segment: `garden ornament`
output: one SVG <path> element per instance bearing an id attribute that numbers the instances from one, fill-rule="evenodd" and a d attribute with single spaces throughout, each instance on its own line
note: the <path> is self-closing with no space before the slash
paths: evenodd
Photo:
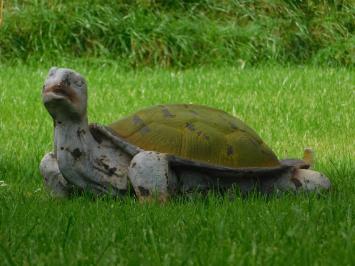
<path id="1" fill-rule="evenodd" d="M 88 191 L 95 194 L 123 195 L 131 191 L 142 201 L 154 199 L 164 201 L 173 195 L 198 191 L 218 190 L 223 192 L 235 187 L 243 193 L 257 190 L 264 194 L 280 191 L 308 191 L 329 190 L 330 182 L 327 177 L 316 171 L 310 170 L 312 155 L 310 150 L 306 150 L 304 160 L 292 159 L 279 160 L 275 154 L 252 129 L 240 120 L 223 111 L 200 105 L 186 104 L 159 105 L 141 110 L 108 125 L 89 124 L 87 116 L 87 83 L 81 75 L 73 70 L 61 68 L 51 68 L 42 90 L 42 99 L 45 107 L 54 121 L 54 150 L 45 155 L 40 164 L 40 171 L 44 178 L 46 186 L 52 191 L 53 195 L 67 197 L 77 191 Z"/>

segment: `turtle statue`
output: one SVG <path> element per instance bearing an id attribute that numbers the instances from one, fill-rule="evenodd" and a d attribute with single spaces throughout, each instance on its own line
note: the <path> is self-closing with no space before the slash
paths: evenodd
<path id="1" fill-rule="evenodd" d="M 291 159 L 279 160 L 275 154 L 252 129 L 240 120 L 223 111 L 199 105 L 185 104 L 160 105 L 144 109 L 123 118 L 107 126 L 95 124 L 88 124 L 87 111 L 87 84 L 84 78 L 74 70 L 52 67 L 42 89 L 42 99 L 45 107 L 54 120 L 54 150 L 44 156 L 40 164 L 40 171 L 47 186 L 53 195 L 67 197 L 79 191 L 89 191 L 95 194 L 121 195 L 132 192 L 141 200 L 155 199 L 163 201 L 176 194 L 215 189 L 222 191 L 235 187 L 243 193 L 256 190 L 262 193 L 269 193 L 277 191 L 300 191 L 329 190 L 330 181 L 323 174 L 309 169 L 312 157 L 308 149 L 303 160 Z"/>

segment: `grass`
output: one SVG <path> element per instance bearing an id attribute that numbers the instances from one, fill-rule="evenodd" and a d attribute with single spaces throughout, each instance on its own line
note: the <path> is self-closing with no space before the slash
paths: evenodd
<path id="1" fill-rule="evenodd" d="M 128 70 L 112 65 L 103 65 L 92 63 L 67 62 L 66 66 L 74 68 L 86 76 L 89 84 L 89 121 L 107 123 L 139 108 L 160 103 L 196 103 L 210 105 L 237 115 L 255 129 L 280 157 L 300 157 L 304 147 L 313 147 L 317 155 L 315 168 L 330 177 L 334 187 L 330 193 L 318 195 L 294 195 L 272 196 L 267 198 L 257 195 L 244 198 L 238 196 L 234 199 L 212 194 L 205 198 L 195 197 L 191 199 L 178 197 L 164 205 L 140 205 L 133 197 L 120 200 L 105 198 L 94 200 L 84 196 L 68 200 L 57 200 L 50 198 L 44 190 L 38 168 L 39 161 L 45 152 L 52 148 L 52 123 L 41 103 L 40 93 L 49 65 L 31 65 L 1 66 L 0 78 L 0 178 L 7 186 L 0 182 L 0 260 L 2 265 L 105 265 L 109 264 L 134 265 L 186 265 L 191 264 L 212 265 L 352 265 L 355 260 L 354 187 L 355 167 L 355 113 L 354 94 L 355 74 L 353 69 L 330 68 L 264 66 L 243 69 L 232 67 L 211 68 L 206 67 L 180 71 L 172 71 L 157 69 Z"/>
<path id="2" fill-rule="evenodd" d="M 184 0 L 155 1 L 145 0 L 127 1 L 81 0 L 77 1 L 45 0 L 29 1 L 18 0 L 14 1 L 4 1 L 3 20 L 0 26 L 0 61 L 25 61 L 30 58 L 44 61 L 61 57 L 103 57 L 116 60 L 135 67 L 146 66 L 178 67 L 183 68 L 192 66 L 209 64 L 214 65 L 254 65 L 271 61 L 286 64 L 292 63 L 297 64 L 309 63 L 336 66 L 355 66 L 354 48 L 355 38 L 355 9 L 352 0 L 330 1 L 288 1 L 272 0 L 244 1 Z"/>

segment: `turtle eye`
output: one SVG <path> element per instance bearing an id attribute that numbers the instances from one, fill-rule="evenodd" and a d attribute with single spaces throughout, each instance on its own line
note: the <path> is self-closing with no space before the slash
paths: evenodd
<path id="1" fill-rule="evenodd" d="M 57 70 L 57 68 L 56 67 L 52 67 L 49 71 L 49 74 L 47 74 L 51 77 L 54 75 Z"/>
<path id="2" fill-rule="evenodd" d="M 82 87 L 83 85 L 83 81 L 80 79 L 76 79 L 74 82 L 75 85 L 79 87 Z"/>

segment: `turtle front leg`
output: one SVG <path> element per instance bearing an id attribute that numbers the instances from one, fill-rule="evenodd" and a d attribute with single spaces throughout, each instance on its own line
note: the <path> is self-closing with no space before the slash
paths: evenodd
<path id="1" fill-rule="evenodd" d="M 143 151 L 134 156 L 130 164 L 128 174 L 132 185 L 136 194 L 140 201 L 146 201 L 157 200 L 160 202 L 165 202 L 176 189 L 177 184 L 177 180 L 175 175 L 169 166 L 169 162 L 167 158 L 166 154 L 149 151 Z"/>
<path id="2" fill-rule="evenodd" d="M 64 178 L 61 173 L 59 169 L 57 160 L 53 152 L 51 152 L 46 154 L 43 158 L 40 163 L 40 172 L 43 177 L 46 188 L 50 191 L 51 195 L 55 197 L 62 198 L 68 197 L 75 191 L 74 186 L 68 183 Z"/>

